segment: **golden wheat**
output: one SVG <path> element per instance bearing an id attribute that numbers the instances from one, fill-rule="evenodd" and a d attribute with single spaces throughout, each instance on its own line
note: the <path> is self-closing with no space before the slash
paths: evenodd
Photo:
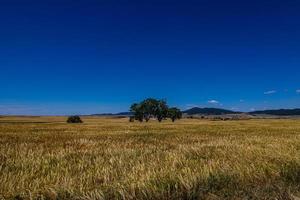
<path id="1" fill-rule="evenodd" d="M 146 123 L 129 123 L 127 119 L 115 119 L 86 117 L 83 124 L 65 124 L 65 117 L 2 117 L 0 123 L 0 199 L 135 199 L 292 199 L 292 195 L 299 196 L 300 190 L 300 120 L 258 120 L 236 121 L 211 121 L 191 119 L 185 119 L 174 123 L 167 121 L 160 123 L 153 121 Z"/>

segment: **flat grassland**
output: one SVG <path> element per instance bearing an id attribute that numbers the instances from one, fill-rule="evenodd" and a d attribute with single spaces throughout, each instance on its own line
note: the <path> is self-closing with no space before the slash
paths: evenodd
<path id="1" fill-rule="evenodd" d="M 1 117 L 0 122 L 0 199 L 176 199 L 293 199 L 300 196 L 300 120 L 280 120 L 268 119 L 237 121 L 212 121 L 192 119 L 183 119 L 174 123 L 167 121 L 160 123 L 153 121 L 146 123 L 129 123 L 127 119 L 115 119 L 86 117 L 83 124 L 67 124 L 65 117 Z"/>

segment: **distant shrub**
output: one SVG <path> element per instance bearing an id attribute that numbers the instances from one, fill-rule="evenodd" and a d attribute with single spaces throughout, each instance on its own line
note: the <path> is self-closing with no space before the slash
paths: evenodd
<path id="1" fill-rule="evenodd" d="M 83 122 L 79 116 L 70 116 L 69 118 L 68 116 L 67 123 L 83 123 Z"/>

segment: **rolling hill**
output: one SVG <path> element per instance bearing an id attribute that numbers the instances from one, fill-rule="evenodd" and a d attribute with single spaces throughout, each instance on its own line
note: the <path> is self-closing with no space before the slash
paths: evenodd
<path id="1" fill-rule="evenodd" d="M 217 108 L 205 108 L 193 107 L 193 108 L 183 111 L 182 112 L 187 115 L 218 115 L 235 114 L 239 114 L 244 113 L 225 109 Z M 275 110 L 267 110 L 255 111 L 246 113 L 244 114 L 255 115 L 265 115 L 284 116 L 294 116 L 299 115 L 300 117 L 300 109 L 279 109 Z M 109 113 L 95 114 L 90 115 L 92 116 L 130 116 L 134 114 L 131 112 L 121 112 L 119 113 Z"/>
<path id="2" fill-rule="evenodd" d="M 183 111 L 184 114 L 193 115 L 197 114 L 208 115 L 215 115 L 232 114 L 236 114 L 240 112 L 236 112 L 229 110 L 217 108 L 203 108 L 195 107 L 190 109 L 189 109 L 185 111 Z"/>
<path id="3" fill-rule="evenodd" d="M 300 109 L 279 109 L 275 110 L 269 110 L 257 111 L 249 112 L 249 114 L 254 115 L 263 115 L 261 114 L 270 115 L 287 116 L 300 115 Z"/>

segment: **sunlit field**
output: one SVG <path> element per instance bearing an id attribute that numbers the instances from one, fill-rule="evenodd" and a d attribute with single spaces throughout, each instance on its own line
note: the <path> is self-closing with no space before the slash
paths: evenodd
<path id="1" fill-rule="evenodd" d="M 129 123 L 128 119 L 88 118 L 83 118 L 84 124 L 66 124 L 66 117 L 1 117 L 0 122 L 0 199 L 131 199 L 293 199 L 300 196 L 300 120 L 270 120 L 213 121 L 194 119 L 183 119 L 174 123 L 170 121 L 141 123 L 137 122 Z"/>

